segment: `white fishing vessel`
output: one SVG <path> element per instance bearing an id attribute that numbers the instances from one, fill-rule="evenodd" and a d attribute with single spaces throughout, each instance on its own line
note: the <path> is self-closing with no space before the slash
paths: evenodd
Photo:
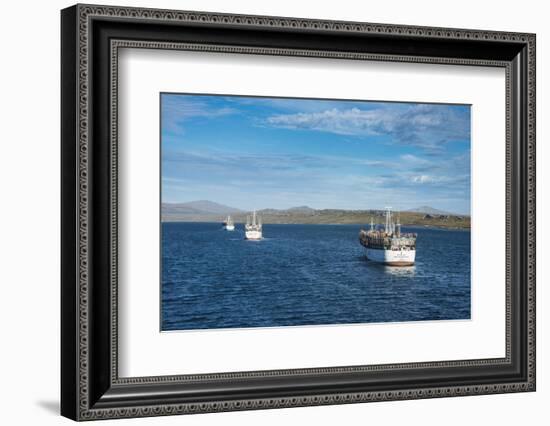
<path id="1" fill-rule="evenodd" d="M 262 227 L 261 218 L 256 216 L 256 211 L 254 210 L 252 216 L 248 215 L 247 220 L 245 226 L 245 238 L 248 240 L 262 240 Z"/>
<path id="2" fill-rule="evenodd" d="M 371 217 L 370 231 L 361 229 L 359 236 L 360 243 L 366 248 L 366 256 L 370 260 L 392 266 L 409 266 L 414 265 L 416 252 L 416 233 L 401 233 L 401 227 L 398 217 L 397 224 L 394 223 L 391 208 L 387 206 L 385 216 L 385 227 L 377 230 Z"/>
<path id="3" fill-rule="evenodd" d="M 234 231 L 235 228 L 234 223 L 230 216 L 226 216 L 228 217 L 224 220 L 223 225 L 224 229 L 228 231 Z"/>

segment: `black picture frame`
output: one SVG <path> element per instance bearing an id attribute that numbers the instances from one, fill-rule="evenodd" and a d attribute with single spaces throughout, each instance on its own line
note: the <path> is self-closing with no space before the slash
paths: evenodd
<path id="1" fill-rule="evenodd" d="M 535 391 L 535 34 L 253 16 L 89 5 L 76 5 L 61 11 L 61 112 L 62 270 L 61 292 L 61 414 L 75 420 L 83 420 L 239 410 L 514 392 Z M 506 337 L 506 358 L 367 366 L 330 366 L 314 369 L 264 371 L 181 376 L 119 378 L 117 352 L 117 172 L 116 127 L 117 49 L 121 47 L 210 50 L 271 55 L 291 55 L 364 60 L 491 66 L 506 68 L 506 206 Z"/>

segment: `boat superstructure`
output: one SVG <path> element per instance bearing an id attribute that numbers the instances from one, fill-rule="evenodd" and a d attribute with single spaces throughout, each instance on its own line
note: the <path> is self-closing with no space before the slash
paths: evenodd
<path id="1" fill-rule="evenodd" d="M 245 226 L 245 238 L 249 240 L 258 240 L 262 239 L 262 227 L 261 218 L 256 215 L 256 211 L 254 210 L 252 215 L 247 215 L 247 220 Z"/>
<path id="2" fill-rule="evenodd" d="M 361 229 L 359 235 L 359 241 L 366 249 L 366 256 L 370 260 L 392 266 L 409 266 L 414 265 L 416 252 L 416 233 L 401 233 L 401 226 L 398 216 L 397 223 L 394 223 L 391 207 L 387 207 L 385 211 L 385 223 L 384 227 L 379 229 L 371 218 L 370 230 Z"/>
<path id="3" fill-rule="evenodd" d="M 227 216 L 227 217 L 223 222 L 223 226 L 225 230 L 230 231 L 234 231 L 235 227 L 234 223 L 231 217 L 232 216 Z"/>

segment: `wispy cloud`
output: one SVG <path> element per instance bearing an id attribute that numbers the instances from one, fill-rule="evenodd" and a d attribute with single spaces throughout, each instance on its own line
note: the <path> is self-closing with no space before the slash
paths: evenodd
<path id="1" fill-rule="evenodd" d="M 163 129 L 172 132 L 180 134 L 184 132 L 184 123 L 188 120 L 195 118 L 208 118 L 210 119 L 237 113 L 237 109 L 226 106 L 218 106 L 214 105 L 205 98 L 194 96 L 187 97 L 185 96 L 163 95 L 162 102 L 162 111 Z"/>
<path id="2" fill-rule="evenodd" d="M 451 141 L 468 139 L 470 134 L 469 115 L 456 110 L 456 106 L 451 108 L 444 105 L 435 105 L 419 104 L 417 105 L 395 105 L 379 107 L 374 109 L 363 109 L 356 107 L 345 109 L 333 108 L 318 112 L 301 112 L 289 114 L 277 114 L 270 116 L 265 120 L 266 124 L 275 127 L 302 130 L 312 130 L 340 135 L 365 137 L 381 135 L 390 136 L 393 142 L 425 148 L 430 150 L 441 149 L 443 145 Z"/>
<path id="3" fill-rule="evenodd" d="M 255 174 L 260 173 L 264 174 L 269 171 L 279 172 L 284 170 L 293 171 L 316 168 L 321 169 L 338 165 L 339 161 L 335 158 L 310 155 L 270 154 L 248 154 L 244 153 L 212 152 L 201 153 L 193 152 L 174 152 L 168 151 L 163 153 L 163 159 L 164 164 L 177 163 L 188 170 L 193 167 L 226 173 L 232 172 L 233 176 L 237 172 L 248 174 Z"/>
<path id="4" fill-rule="evenodd" d="M 227 184 L 231 182 L 241 185 L 266 185 L 270 187 L 283 186 L 296 183 L 296 179 L 301 179 L 303 184 L 307 179 L 320 185 L 328 178 L 338 182 L 342 188 L 354 184 L 359 184 L 363 187 L 377 187 L 393 190 L 398 187 L 418 188 L 422 186 L 427 187 L 469 187 L 470 173 L 469 156 L 463 154 L 435 161 L 408 154 L 402 155 L 391 161 L 373 158 L 369 159 L 322 155 L 286 154 L 251 154 L 235 152 L 208 151 L 198 152 L 169 152 L 163 152 L 163 163 L 168 171 L 171 164 L 177 170 L 185 171 L 188 175 L 194 173 L 208 173 L 210 177 L 226 177 Z M 354 175 L 349 174 L 350 170 L 354 170 Z"/>
<path id="5" fill-rule="evenodd" d="M 415 183 L 420 183 L 420 184 L 437 182 L 441 181 L 441 178 L 428 175 L 420 175 L 416 176 L 412 176 L 412 181 Z"/>

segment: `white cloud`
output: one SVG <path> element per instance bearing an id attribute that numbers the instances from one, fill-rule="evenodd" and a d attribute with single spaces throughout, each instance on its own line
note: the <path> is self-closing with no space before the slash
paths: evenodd
<path id="1" fill-rule="evenodd" d="M 420 175 L 418 176 L 414 176 L 412 177 L 412 181 L 415 183 L 420 183 L 422 184 L 427 183 L 431 183 L 440 181 L 440 178 L 438 178 L 428 175 Z"/>
<path id="2" fill-rule="evenodd" d="M 347 109 L 333 108 L 318 112 L 304 112 L 272 115 L 265 120 L 269 126 L 293 129 L 312 130 L 350 136 L 363 136 L 384 135 L 389 136 L 392 141 L 403 144 L 407 144 L 434 150 L 440 148 L 445 142 L 469 138 L 470 132 L 469 114 L 465 114 L 458 111 L 457 106 L 441 105 L 429 105 L 419 104 L 406 106 L 389 104 L 388 106 L 380 107 L 373 109 L 362 109 L 355 107 Z"/>
<path id="3" fill-rule="evenodd" d="M 362 110 L 355 108 L 344 110 L 334 108 L 320 112 L 288 114 L 281 114 L 272 116 L 267 118 L 268 124 L 278 127 L 315 130 L 322 131 L 344 135 L 353 135 L 378 134 L 378 129 L 387 126 L 391 123 L 384 123 L 387 118 L 377 112 L 377 110 Z"/>
<path id="4" fill-rule="evenodd" d="M 162 95 L 162 111 L 163 129 L 176 133 L 182 134 L 185 129 L 184 125 L 185 121 L 195 117 L 210 118 L 214 118 L 237 113 L 239 110 L 228 107 L 221 107 L 213 108 L 209 103 L 202 100 L 196 96 L 190 97 L 175 95 Z"/>

